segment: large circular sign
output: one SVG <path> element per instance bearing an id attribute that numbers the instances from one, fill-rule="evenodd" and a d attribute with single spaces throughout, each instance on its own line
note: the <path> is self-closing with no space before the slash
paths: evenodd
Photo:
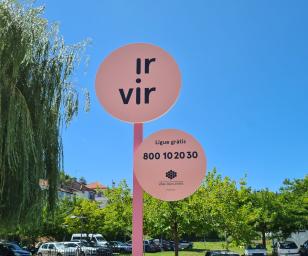
<path id="1" fill-rule="evenodd" d="M 165 51 L 159 47 L 150 44 L 140 43 L 126 45 L 116 50 L 109 55 L 100 66 L 96 76 L 96 80 L 95 84 L 97 97 L 107 112 L 120 120 L 135 123 L 143 123 L 158 118 L 169 110 L 175 102 L 179 94 L 181 83 L 181 77 L 179 69 L 173 58 Z"/>
<path id="2" fill-rule="evenodd" d="M 190 135 L 182 131 L 172 129 L 168 129 L 154 133 L 142 142 L 135 154 L 135 164 L 134 169 L 138 182 L 145 191 L 154 197 L 166 201 L 177 201 L 189 196 L 197 190 L 201 183 L 205 175 L 206 165 L 206 160 L 204 152 L 201 145 Z"/>

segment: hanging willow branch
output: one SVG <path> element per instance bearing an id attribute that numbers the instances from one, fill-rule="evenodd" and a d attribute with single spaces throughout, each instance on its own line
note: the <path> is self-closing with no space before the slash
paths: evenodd
<path id="1" fill-rule="evenodd" d="M 70 79 L 75 66 L 79 61 L 80 52 L 84 47 L 84 43 L 67 47 L 58 35 L 56 26 L 49 28 L 46 20 L 41 17 L 43 8 L 24 8 L 13 0 L 0 1 L 0 228 L 15 228 L 19 225 L 33 225 L 39 221 L 44 203 L 48 201 L 51 211 L 56 202 L 59 171 L 62 166 L 62 146 L 60 130 L 63 123 L 67 125 L 78 112 L 78 93 L 72 84 Z M 39 179 L 48 179 L 49 187 L 48 191 L 42 191 L 39 185 Z"/>

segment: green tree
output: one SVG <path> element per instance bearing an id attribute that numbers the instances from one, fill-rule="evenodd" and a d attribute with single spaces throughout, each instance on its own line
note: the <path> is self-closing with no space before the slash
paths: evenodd
<path id="1" fill-rule="evenodd" d="M 239 185 L 228 177 L 223 178 L 217 173 L 215 168 L 213 171 L 208 173 L 203 184 L 204 188 L 203 201 L 204 212 L 208 213 L 204 216 L 209 219 L 208 224 L 215 230 L 225 237 L 227 247 L 230 240 L 237 244 L 246 243 L 255 237 L 255 233 L 247 221 L 251 207 L 247 203 L 250 193 L 250 189 L 246 187 L 246 183 L 242 180 Z"/>
<path id="2" fill-rule="evenodd" d="M 104 218 L 105 216 L 104 223 L 102 227 L 102 232 L 106 237 L 108 239 L 112 240 L 116 239 L 125 240 L 131 236 L 132 228 L 132 198 L 131 191 L 128 186 L 125 179 L 118 184 L 118 186 L 114 185 L 112 188 L 108 188 L 104 193 L 108 200 L 107 205 L 103 208 Z"/>
<path id="3" fill-rule="evenodd" d="M 286 179 L 283 184 L 284 185 L 280 188 L 279 199 L 282 206 L 281 212 L 281 216 L 279 220 L 279 229 L 285 238 L 291 233 L 296 231 L 308 229 L 308 174 L 302 179 L 296 179 L 292 180 Z"/>
<path id="4" fill-rule="evenodd" d="M 272 233 L 276 236 L 287 238 L 292 232 L 303 230 L 308 228 L 308 186 L 308 176 L 305 176 L 304 179 L 296 179 L 292 181 L 286 179 L 279 192 L 275 193 L 265 189 L 254 192 L 251 199 L 251 203 L 253 207 L 249 220 L 250 224 L 254 226 L 256 230 L 261 233 L 263 245 L 266 246 L 266 233 Z"/>
<path id="5" fill-rule="evenodd" d="M 198 190 L 191 196 L 183 200 L 175 202 L 164 202 L 153 198 L 145 194 L 145 230 L 148 235 L 155 237 L 161 236 L 172 238 L 176 244 L 179 239 L 184 236 L 197 236 L 202 237 L 206 234 L 216 232 L 221 234 L 226 237 L 228 242 L 231 238 L 237 244 L 249 242 L 256 234 L 251 226 L 247 221 L 251 208 L 247 203 L 250 195 L 250 189 L 246 187 L 246 183 L 242 180 L 238 189 L 238 184 L 228 178 L 222 178 L 215 170 L 208 173 L 204 181 Z"/>
<path id="6" fill-rule="evenodd" d="M 99 206 L 98 202 L 80 198 L 76 198 L 74 203 L 73 208 L 70 212 L 64 219 L 64 223 L 69 233 L 94 233 L 101 232 L 104 224 L 104 219 L 105 221 L 103 210 Z"/>
<path id="7" fill-rule="evenodd" d="M 37 242 L 37 238 L 42 237 L 48 237 L 55 240 L 60 241 L 69 237 L 69 234 L 67 229 L 67 225 L 65 225 L 65 217 L 69 215 L 74 208 L 75 200 L 70 200 L 67 198 L 62 200 L 59 200 L 54 210 L 53 214 L 50 214 L 47 206 L 44 207 L 40 225 L 36 226 L 37 227 L 23 225 L 14 230 L 13 232 L 9 233 L 5 230 L 1 233 L 1 237 L 8 239 L 10 237 L 14 237 L 14 240 L 18 240 L 24 242 L 24 244 L 34 244 Z"/>
<path id="8" fill-rule="evenodd" d="M 70 79 L 75 66 L 79 59 L 80 50 L 84 48 L 84 43 L 66 47 L 62 38 L 58 35 L 56 25 L 50 28 L 47 21 L 41 17 L 44 8 L 25 8 L 13 0 L 5 0 L 0 2 L 0 213 L 0 227 L 13 229 L 19 226 L 33 225 L 41 220 L 42 209 L 47 197 L 50 211 L 54 208 L 57 195 L 58 178 L 62 160 L 62 146 L 60 128 L 64 121 L 67 125 L 78 112 L 78 92 L 73 86 Z M 48 191 L 42 191 L 39 186 L 39 179 L 46 179 L 49 183 Z"/>
<path id="9" fill-rule="evenodd" d="M 179 250 L 178 245 L 179 239 L 183 236 L 184 232 L 188 230 L 190 221 L 190 214 L 193 210 L 188 207 L 188 198 L 181 201 L 171 202 L 167 202 L 156 199 L 145 193 L 144 200 L 144 226 L 145 232 L 149 235 L 155 237 L 160 237 L 162 236 L 173 239 L 175 246 L 175 255 L 178 256 L 178 252 Z"/>
<path id="10" fill-rule="evenodd" d="M 266 247 L 266 233 L 278 231 L 279 227 L 278 228 L 277 222 L 281 217 L 281 212 L 282 208 L 280 203 L 278 199 L 278 194 L 272 192 L 267 189 L 262 189 L 264 190 L 255 191 L 252 196 L 251 201 L 253 206 L 253 210 L 251 213 L 249 221 L 251 225 L 255 227 L 255 230 L 261 233 L 263 246 Z"/>

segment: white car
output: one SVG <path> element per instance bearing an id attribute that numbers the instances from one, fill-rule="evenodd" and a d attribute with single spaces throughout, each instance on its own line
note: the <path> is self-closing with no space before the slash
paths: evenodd
<path id="1" fill-rule="evenodd" d="M 97 252 L 96 248 L 89 246 L 88 243 L 81 241 L 71 241 L 69 242 L 63 242 L 66 249 L 67 248 L 73 250 L 76 252 L 76 256 L 78 254 L 81 256 L 87 256 L 96 255 L 97 253 Z"/>
<path id="2" fill-rule="evenodd" d="M 71 250 L 71 249 L 65 247 L 63 242 L 50 242 L 48 243 L 43 243 L 40 247 L 37 253 L 38 256 L 75 256 L 76 252 L 76 248 L 75 250 Z"/>
<path id="3" fill-rule="evenodd" d="M 267 254 L 266 250 L 262 244 L 257 244 L 254 246 L 250 245 L 246 246 L 245 250 L 244 252 L 245 256 L 266 256 Z"/>
<path id="4" fill-rule="evenodd" d="M 285 241 L 281 242 L 277 242 L 273 247 L 273 255 L 278 256 L 300 256 L 299 248 L 296 244 L 295 242 L 291 241 Z"/>
<path id="5" fill-rule="evenodd" d="M 71 241 L 82 240 L 87 239 L 85 240 L 89 240 L 97 246 L 107 247 L 108 246 L 108 242 L 106 240 L 103 236 L 104 235 L 98 234 L 90 234 L 82 233 L 80 234 L 73 234 L 71 238 Z"/>

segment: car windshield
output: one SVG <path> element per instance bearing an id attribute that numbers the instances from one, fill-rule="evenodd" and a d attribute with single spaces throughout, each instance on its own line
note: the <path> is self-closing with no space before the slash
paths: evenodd
<path id="1" fill-rule="evenodd" d="M 65 247 L 64 244 L 65 243 L 55 243 L 56 248 L 59 249 L 63 249 Z"/>
<path id="2" fill-rule="evenodd" d="M 78 247 L 78 244 L 76 243 L 68 243 L 64 244 L 64 246 L 69 248 L 74 247 Z"/>
<path id="3" fill-rule="evenodd" d="M 117 244 L 121 246 L 124 246 L 127 245 L 122 242 L 118 241 Z"/>
<path id="4" fill-rule="evenodd" d="M 293 242 L 282 242 L 284 243 L 280 243 L 280 248 L 283 249 L 296 249 L 298 248 L 296 244 Z"/>
<path id="5" fill-rule="evenodd" d="M 97 236 L 96 239 L 96 240 L 100 242 L 107 241 L 101 236 Z"/>
<path id="6" fill-rule="evenodd" d="M 250 250 L 259 249 L 265 249 L 263 245 L 262 244 L 259 244 L 255 245 L 249 245 L 245 248 L 248 249 L 252 249 Z"/>
<path id="7" fill-rule="evenodd" d="M 14 244 L 7 244 L 7 247 L 12 250 L 22 250 L 18 245 Z"/>

